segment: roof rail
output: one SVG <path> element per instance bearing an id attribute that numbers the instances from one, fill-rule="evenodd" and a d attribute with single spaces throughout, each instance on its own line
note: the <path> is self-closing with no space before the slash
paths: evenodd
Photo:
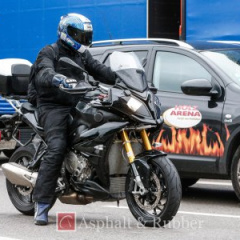
<path id="1" fill-rule="evenodd" d="M 94 47 L 94 45 L 106 46 L 111 45 L 119 45 L 136 44 L 136 43 L 139 44 L 144 43 L 144 42 L 149 44 L 153 42 L 159 44 L 172 45 L 179 46 L 191 49 L 193 49 L 194 48 L 190 45 L 182 41 L 172 39 L 158 38 L 134 38 L 132 39 L 120 39 L 110 40 L 98 41 L 94 41 L 91 45 L 91 47 Z"/>

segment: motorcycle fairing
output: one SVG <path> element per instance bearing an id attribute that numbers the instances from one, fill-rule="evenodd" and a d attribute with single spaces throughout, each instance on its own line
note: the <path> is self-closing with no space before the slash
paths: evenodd
<path id="1" fill-rule="evenodd" d="M 109 122 L 97 127 L 92 129 L 86 130 L 80 133 L 80 135 L 76 135 L 74 140 L 72 141 L 78 144 L 74 145 L 74 148 L 78 150 L 80 148 L 84 146 L 87 147 L 93 147 L 99 144 L 104 144 L 108 138 L 109 139 L 114 133 L 116 133 L 130 123 L 128 122 L 124 121 L 126 122 Z"/>

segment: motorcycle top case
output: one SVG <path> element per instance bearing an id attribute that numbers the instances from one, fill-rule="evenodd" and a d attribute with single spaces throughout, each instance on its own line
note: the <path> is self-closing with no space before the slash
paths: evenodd
<path id="1" fill-rule="evenodd" d="M 0 94 L 7 96 L 14 95 L 12 96 L 17 95 L 25 96 L 27 95 L 28 85 L 30 70 L 32 64 L 27 60 L 23 59 L 3 59 L 1 60 L 0 61 Z"/>

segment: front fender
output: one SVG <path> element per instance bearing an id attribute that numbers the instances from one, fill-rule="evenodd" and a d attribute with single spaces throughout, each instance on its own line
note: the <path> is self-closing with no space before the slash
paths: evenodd
<path id="1" fill-rule="evenodd" d="M 155 150 L 151 150 L 149 151 L 145 151 L 137 155 L 136 156 L 134 162 L 135 165 L 138 173 L 145 188 L 149 189 L 149 182 L 151 171 L 151 169 L 148 163 L 150 161 L 153 159 L 154 159 L 159 156 L 166 156 L 167 154 L 163 152 Z"/>
<path id="2" fill-rule="evenodd" d="M 147 150 L 149 151 L 145 151 L 137 155 L 136 154 L 135 161 L 138 160 L 140 160 L 148 162 L 148 160 L 149 160 L 156 157 L 157 156 L 164 156 L 168 155 L 164 152 L 156 150 Z"/>

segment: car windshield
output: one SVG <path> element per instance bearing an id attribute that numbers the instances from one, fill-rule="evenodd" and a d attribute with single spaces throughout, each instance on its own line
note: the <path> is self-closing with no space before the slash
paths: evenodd
<path id="1" fill-rule="evenodd" d="M 235 82 L 239 85 L 240 85 L 240 50 L 236 49 L 230 49 L 226 50 L 212 51 L 206 51 L 201 53 L 211 60 L 217 65 Z"/>

